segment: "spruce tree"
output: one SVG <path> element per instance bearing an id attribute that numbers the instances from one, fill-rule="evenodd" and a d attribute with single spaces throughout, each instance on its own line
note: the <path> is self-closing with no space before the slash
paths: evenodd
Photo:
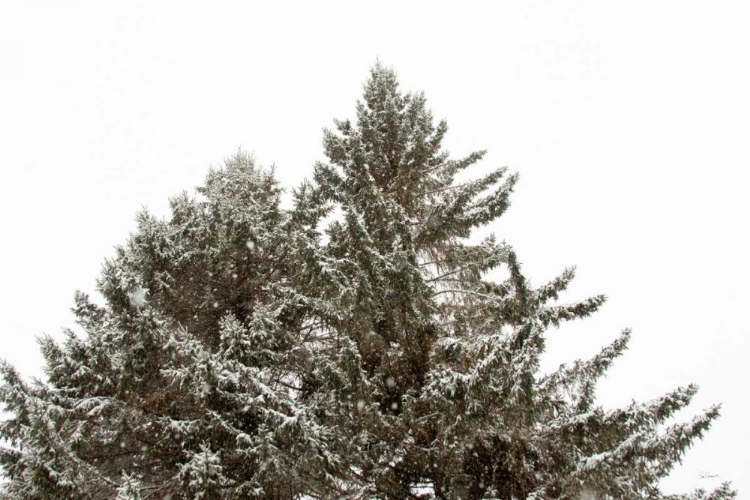
<path id="1" fill-rule="evenodd" d="M 602 295 L 569 305 L 557 301 L 575 275 L 571 268 L 547 284 L 534 288 L 524 276 L 512 246 L 491 237 L 474 244 L 469 238 L 475 229 L 492 223 L 506 211 L 517 176 L 500 168 L 476 180 L 458 182 L 456 177 L 482 159 L 484 151 L 454 160 L 440 147 L 448 126 L 434 121 L 422 93 L 401 93 L 394 71 L 376 64 L 366 84 L 353 121 L 343 120 L 324 134 L 325 163 L 315 164 L 314 177 L 293 191 L 293 207 L 281 209 L 281 190 L 272 174 L 241 152 L 210 173 L 197 195 L 174 197 L 168 221 L 141 212 L 137 230 L 106 264 L 97 285 L 106 302 L 97 305 L 84 294 L 76 294 L 74 312 L 83 335 L 68 330 L 63 344 L 43 336 L 46 381 L 25 382 L 8 363 L 1 365 L 0 399 L 11 417 L 0 424 L 0 466 L 7 479 L 2 489 L 9 498 L 169 499 L 254 498 L 467 499 L 566 498 L 733 498 L 727 484 L 715 491 L 667 497 L 658 485 L 719 414 L 716 406 L 684 423 L 670 418 L 689 403 L 697 388 L 680 388 L 656 400 L 609 411 L 595 402 L 595 385 L 628 344 L 628 331 L 590 360 L 577 361 L 545 375 L 538 367 L 547 328 L 594 313 L 605 301 Z"/>

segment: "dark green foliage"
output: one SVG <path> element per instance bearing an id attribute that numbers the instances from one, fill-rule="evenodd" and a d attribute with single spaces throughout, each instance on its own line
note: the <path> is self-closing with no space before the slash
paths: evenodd
<path id="1" fill-rule="evenodd" d="M 484 157 L 481 151 L 455 161 L 441 148 L 446 122 L 434 123 L 422 94 L 401 94 L 394 72 L 378 65 L 372 70 L 354 121 L 336 121 L 336 130 L 323 134 L 327 163 L 316 163 L 313 180 L 295 190 L 291 210 L 280 208 L 280 189 L 272 175 L 241 152 L 208 176 L 196 199 L 184 194 L 173 199 L 169 221 L 140 213 L 137 231 L 105 266 L 98 287 L 106 302 L 99 306 L 79 292 L 74 309 L 83 336 L 68 331 L 62 345 L 47 337 L 40 340 L 48 381 L 26 384 L 10 366 L 3 364 L 0 397 L 11 417 L 0 425 L 7 446 L 0 451 L 6 496 L 19 499 L 366 498 L 514 499 L 519 498 L 733 498 L 730 488 L 678 497 L 661 495 L 658 485 L 694 440 L 701 437 L 719 413 L 715 407 L 683 424 L 669 419 L 690 402 L 696 387 L 682 388 L 654 401 L 606 411 L 595 403 L 595 384 L 627 346 L 629 331 L 594 357 L 543 375 L 538 368 L 547 327 L 591 315 L 605 302 L 602 295 L 569 305 L 556 302 L 575 275 L 571 268 L 546 285 L 534 288 L 524 276 L 512 247 L 491 237 L 474 244 L 467 239 L 476 228 L 492 223 L 506 211 L 517 177 L 500 168 L 476 180 L 457 183 L 457 175 Z M 486 278 L 491 270 L 501 270 L 507 278 L 498 282 Z"/>

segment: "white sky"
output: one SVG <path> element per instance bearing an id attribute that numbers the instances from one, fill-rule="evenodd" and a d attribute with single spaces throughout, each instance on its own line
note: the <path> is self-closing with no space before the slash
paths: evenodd
<path id="1" fill-rule="evenodd" d="M 451 128 L 446 145 L 457 156 L 486 147 L 490 152 L 481 168 L 508 165 L 522 176 L 510 211 L 492 230 L 515 246 L 532 283 L 540 284 L 569 265 L 578 265 L 579 275 L 568 300 L 604 292 L 611 300 L 596 317 L 549 333 L 548 369 L 558 362 L 592 354 L 626 326 L 635 328 L 631 348 L 598 391 L 607 405 L 656 397 L 678 385 L 696 381 L 702 389 L 689 413 L 723 402 L 723 416 L 666 484 L 670 488 L 710 487 L 717 480 L 700 478 L 702 472 L 732 480 L 748 499 L 750 473 L 747 387 L 750 286 L 748 215 L 750 83 L 750 6 L 747 2 L 635 1 L 622 2 L 578 1 L 456 3 L 424 2 L 205 2 L 64 2 L 5 2 L 0 5 L 0 309 L 0 354 L 28 374 L 40 373 L 35 336 L 74 325 L 69 310 L 75 288 L 91 292 L 102 263 L 134 228 L 134 213 L 143 206 L 165 215 L 168 197 L 200 184 L 207 169 L 243 146 L 265 165 L 276 164 L 282 184 L 294 187 L 322 157 L 321 130 L 337 118 L 352 117 L 361 86 L 376 58 L 397 69 L 405 90 L 424 90 L 437 118 L 446 117 Z"/>

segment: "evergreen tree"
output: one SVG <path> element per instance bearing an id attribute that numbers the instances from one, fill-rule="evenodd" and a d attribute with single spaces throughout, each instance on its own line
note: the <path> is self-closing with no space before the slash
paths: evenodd
<path id="1" fill-rule="evenodd" d="M 603 295 L 570 305 L 557 301 L 575 275 L 572 269 L 537 289 L 523 275 L 512 247 L 491 237 L 475 245 L 468 240 L 474 229 L 494 222 L 506 210 L 517 177 L 500 168 L 476 180 L 457 182 L 457 176 L 483 158 L 484 151 L 454 160 L 440 147 L 448 126 L 434 122 L 422 94 L 401 94 L 394 71 L 376 65 L 366 83 L 355 121 L 336 121 L 336 130 L 323 134 L 327 162 L 315 165 L 314 178 L 294 191 L 292 209 L 280 208 L 280 189 L 272 174 L 241 152 L 211 173 L 195 198 L 184 194 L 173 199 L 168 222 L 141 212 L 137 231 L 105 266 L 98 287 L 106 302 L 99 306 L 79 292 L 73 309 L 84 336 L 68 331 L 62 346 L 46 336 L 40 340 L 48 380 L 26 383 L 9 364 L 1 365 L 0 397 L 11 417 L 0 424 L 0 466 L 8 479 L 3 488 L 9 498 L 169 499 L 254 498 L 468 499 L 561 498 L 733 498 L 730 487 L 673 497 L 661 494 L 658 484 L 719 414 L 716 406 L 682 424 L 670 420 L 697 392 L 694 386 L 679 389 L 656 400 L 608 411 L 595 403 L 595 384 L 627 346 L 628 331 L 590 360 L 578 361 L 546 375 L 539 370 L 546 328 L 594 313 L 604 302 Z M 504 273 L 502 281 L 488 279 L 488 272 Z"/>
<path id="2" fill-rule="evenodd" d="M 86 334 L 83 339 L 68 330 L 62 347 L 46 336 L 40 340 L 48 383 L 25 384 L 9 365 L 1 366 L 5 381 L 0 394 L 13 418 L 2 423 L 0 435 L 11 443 L 2 453 L 3 470 L 10 480 L 5 487 L 12 498 L 111 498 L 134 494 L 134 475 L 143 498 L 289 498 L 301 490 L 317 492 L 329 478 L 318 473 L 319 463 L 326 459 L 325 432 L 318 434 L 315 419 L 296 404 L 295 382 L 311 362 L 310 343 L 302 342 L 305 321 L 304 306 L 287 283 L 296 259 L 288 254 L 292 218 L 279 208 L 280 190 L 272 174 L 259 168 L 242 152 L 228 161 L 224 169 L 211 171 L 197 199 L 184 194 L 171 200 L 172 220 L 164 222 L 144 212 L 138 215 L 138 230 L 106 265 L 97 286 L 107 303 L 99 307 L 79 292 L 73 311 Z"/>

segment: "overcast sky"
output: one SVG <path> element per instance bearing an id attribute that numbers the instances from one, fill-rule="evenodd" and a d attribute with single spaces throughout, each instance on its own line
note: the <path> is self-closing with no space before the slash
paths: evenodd
<path id="1" fill-rule="evenodd" d="M 723 403 L 723 416 L 665 485 L 674 491 L 717 483 L 705 474 L 733 480 L 742 498 L 750 498 L 750 430 L 748 423 L 750 248 L 748 233 L 750 145 L 750 4 L 744 1 L 585 1 L 413 2 L 173 2 L 2 2 L 0 16 L 0 354 L 28 375 L 38 374 L 41 362 L 34 336 L 74 326 L 70 308 L 75 289 L 92 292 L 102 263 L 135 227 L 134 215 L 142 206 L 165 216 L 169 197 L 201 183 L 209 166 L 216 166 L 240 147 L 253 152 L 262 165 L 274 165 L 284 186 L 296 186 L 322 157 L 321 132 L 335 118 L 351 118 L 369 68 L 378 59 L 397 70 L 404 90 L 424 90 L 437 119 L 446 118 L 451 129 L 445 144 L 456 157 L 481 148 L 490 152 L 477 172 L 505 164 L 522 175 L 509 213 L 490 229 L 514 246 L 532 283 L 540 284 L 573 264 L 579 275 L 566 300 L 606 292 L 610 302 L 593 318 L 549 332 L 545 368 L 592 354 L 626 327 L 635 329 L 631 347 L 598 390 L 602 403 L 609 406 L 656 397 L 679 385 L 696 382 L 702 389 L 685 418 L 714 403 Z"/>

